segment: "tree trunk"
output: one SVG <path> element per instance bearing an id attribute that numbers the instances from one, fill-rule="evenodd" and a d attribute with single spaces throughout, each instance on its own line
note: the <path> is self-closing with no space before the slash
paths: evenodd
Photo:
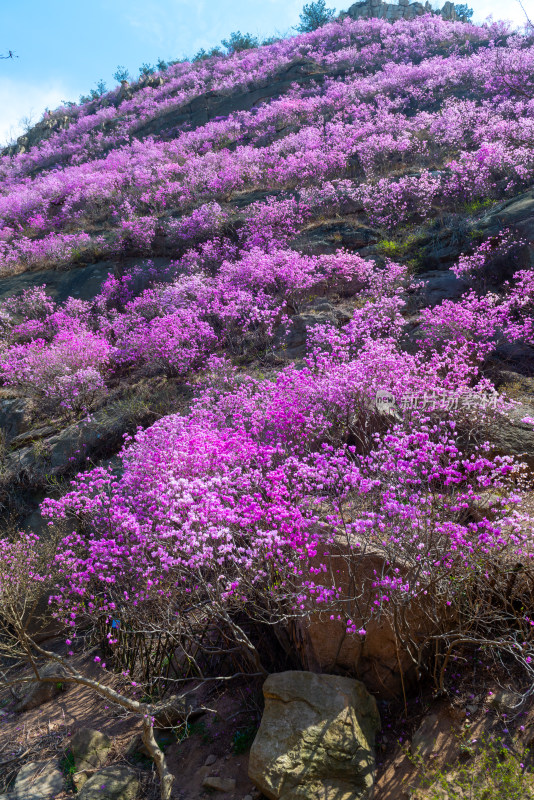
<path id="1" fill-rule="evenodd" d="M 148 752 L 154 761 L 159 775 L 161 800 L 171 800 L 171 795 L 174 778 L 168 769 L 164 753 L 160 749 L 155 739 L 152 722 L 152 718 L 145 717 L 143 720 L 143 732 L 142 736 L 143 742 Z"/>

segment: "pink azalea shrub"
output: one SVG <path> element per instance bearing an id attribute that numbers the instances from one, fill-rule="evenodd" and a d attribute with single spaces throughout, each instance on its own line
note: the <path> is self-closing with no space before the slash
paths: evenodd
<path id="1" fill-rule="evenodd" d="M 82 327 L 78 327 L 73 329 L 64 329 L 59 331 L 50 342 L 38 338 L 24 344 L 17 344 L 5 349 L 0 357 L 0 374 L 6 385 L 12 385 L 31 390 L 51 400 L 57 400 L 66 409 L 77 407 L 83 402 L 86 396 L 105 388 L 104 374 L 109 363 L 111 348 L 107 341 L 93 332 Z"/>
<path id="2" fill-rule="evenodd" d="M 249 380 L 239 386 L 223 365 L 214 364 L 213 387 L 208 386 L 189 417 L 169 416 L 136 436 L 123 453 L 124 475 L 118 480 L 101 467 L 79 477 L 62 500 L 46 500 L 42 512 L 53 519 L 69 519 L 72 530 L 61 542 L 57 557 L 61 589 L 53 599 L 74 629 L 89 613 L 120 614 L 123 607 L 142 606 L 179 589 L 191 603 L 216 602 L 254 614 L 258 607 L 275 609 L 290 617 L 323 609 L 345 620 L 348 633 L 358 633 L 352 618 L 354 598 L 345 585 L 329 578 L 328 549 L 343 542 L 354 571 L 369 549 L 384 554 L 386 570 L 374 578 L 371 605 L 359 609 L 358 626 L 428 595 L 432 613 L 439 607 L 453 606 L 459 612 L 482 558 L 488 565 L 507 557 L 533 557 L 529 515 L 521 514 L 520 465 L 510 457 L 493 457 L 488 444 L 471 454 L 459 445 L 454 421 L 415 411 L 403 421 L 383 427 L 372 410 L 367 380 L 380 352 L 377 347 L 364 368 L 359 359 L 343 363 L 343 371 L 324 362 L 301 372 L 288 367 L 273 383 Z M 468 515 L 490 491 L 501 495 L 488 513 L 471 522 Z M 350 444 L 343 440 L 351 429 L 363 433 L 367 419 L 369 435 Z M 512 648 L 517 633 L 511 631 L 505 646 Z M 435 633 L 443 618 L 433 620 Z"/>
<path id="3" fill-rule="evenodd" d="M 224 212 L 219 203 L 214 202 L 204 204 L 194 210 L 191 214 L 180 219 L 168 222 L 166 226 L 166 232 L 172 242 L 186 241 L 198 239 L 211 238 L 217 234 L 226 220 L 228 215 Z"/>
<path id="4" fill-rule="evenodd" d="M 89 613 L 97 613 L 116 614 L 125 604 L 136 607 L 179 590 L 193 602 L 216 602 L 254 614 L 259 607 L 287 616 L 312 614 L 319 607 L 346 624 L 348 633 L 358 635 L 379 614 L 391 618 L 413 601 L 423 605 L 431 634 L 454 646 L 455 632 L 444 627 L 443 608 L 459 619 L 483 558 L 490 574 L 504 558 L 532 558 L 531 519 L 522 507 L 524 485 L 522 464 L 510 457 L 495 456 L 487 442 L 472 448 L 464 433 L 475 425 L 484 433 L 508 412 L 504 401 L 485 408 L 483 399 L 494 390 L 483 372 L 484 360 L 502 337 L 512 340 L 529 332 L 532 319 L 532 274 L 520 270 L 500 294 L 477 295 L 473 288 L 457 302 L 446 301 L 421 313 L 422 347 L 412 354 L 403 348 L 406 269 L 390 262 L 385 270 L 348 253 L 308 258 L 285 250 L 267 252 L 257 247 L 236 261 L 223 263 L 216 280 L 194 273 L 171 284 L 157 284 L 126 304 L 124 314 L 113 310 L 109 325 L 132 336 L 133 350 L 142 353 L 151 323 L 171 338 L 175 354 L 195 345 L 193 327 L 180 342 L 171 331 L 177 319 L 182 326 L 193 303 L 222 320 L 221 304 L 230 288 L 276 300 L 295 302 L 295 293 L 337 278 L 348 282 L 361 299 L 351 322 L 340 328 L 319 324 L 311 333 L 305 367 L 286 366 L 271 381 L 242 377 L 221 357 L 205 359 L 206 380 L 188 416 L 168 416 L 128 442 L 122 454 L 124 473 L 120 479 L 100 468 L 80 476 L 61 500 L 46 500 L 42 511 L 52 519 L 70 519 L 72 529 L 60 545 L 56 563 L 62 577 L 55 601 L 73 628 Z M 350 569 L 355 571 L 369 549 L 382 554 L 387 568 L 373 578 L 371 601 L 354 621 L 354 600 L 330 574 L 328 551 L 344 542 Z M 514 656 L 521 641 L 519 659 L 525 669 L 531 649 L 524 618 L 507 633 L 501 631 L 498 646 Z M 376 392 L 390 391 L 396 410 L 389 416 L 377 411 Z M 488 618 L 477 618 L 477 636 L 488 636 Z M 490 492 L 493 499 L 487 512 L 476 511 Z M 135 320 L 142 321 L 140 339 L 136 342 Z M 491 580 L 478 590 L 493 592 Z M 148 344 L 157 358 L 157 343 Z"/>
<path id="5" fill-rule="evenodd" d="M 201 364 L 205 354 L 214 348 L 217 338 L 209 323 L 199 318 L 195 309 L 191 310 L 182 308 L 164 316 L 157 316 L 150 320 L 126 316 L 114 328 L 117 338 L 114 360 L 118 363 L 137 363 L 146 364 L 157 371 L 161 370 L 168 375 L 180 375 Z"/>

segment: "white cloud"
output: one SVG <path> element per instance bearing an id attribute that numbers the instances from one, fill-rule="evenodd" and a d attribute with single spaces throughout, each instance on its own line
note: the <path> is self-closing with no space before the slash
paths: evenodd
<path id="1" fill-rule="evenodd" d="M 473 3 L 468 0 L 464 0 L 474 9 L 473 22 L 483 22 L 488 16 L 492 15 L 494 20 L 508 20 L 512 22 L 516 25 L 522 26 L 526 21 L 525 14 L 517 0 L 513 0 L 503 5 L 502 0 L 477 0 Z M 528 13 L 533 11 L 533 0 L 524 0 L 523 4 Z M 463 0 L 455 0 L 455 2 L 463 2 Z"/>
<path id="2" fill-rule="evenodd" d="M 0 77 L 0 145 L 13 140 L 23 132 L 23 118 L 30 118 L 34 123 L 38 121 L 46 108 L 55 109 L 68 95 L 68 90 L 60 83 L 51 81 L 41 84 L 35 84 L 7 77 Z"/>

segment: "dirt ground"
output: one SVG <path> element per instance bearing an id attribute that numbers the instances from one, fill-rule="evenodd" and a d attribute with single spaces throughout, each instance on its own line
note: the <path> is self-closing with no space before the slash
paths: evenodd
<path id="1" fill-rule="evenodd" d="M 140 724 L 87 687 L 71 686 L 48 702 L 22 713 L 14 713 L 16 702 L 7 690 L 0 694 L 0 792 L 7 790 L 23 764 L 32 761 L 49 761 L 56 764 L 62 760 L 74 730 L 87 727 L 104 732 L 113 740 L 113 746 L 107 763 L 124 763 L 137 770 L 142 786 L 141 800 L 155 800 L 158 796 L 154 770 L 151 762 L 139 752 L 131 753 L 129 748 L 140 732 Z M 254 695 L 259 688 L 241 684 L 223 692 L 211 690 L 204 693 L 203 702 L 210 710 L 190 725 L 187 731 L 159 731 L 157 737 L 166 752 L 169 768 L 175 776 L 174 800 L 199 800 L 213 796 L 213 790 L 202 789 L 202 782 L 207 775 L 234 779 L 237 787 L 231 792 L 216 791 L 217 800 L 237 800 L 249 794 L 256 798 L 260 796 L 248 778 L 248 750 L 259 721 L 260 712 Z M 82 667 L 86 675 L 102 680 L 103 674 L 90 656 L 74 658 L 75 666 Z M 67 778 L 65 791 L 56 800 L 66 800 L 76 795 Z M 112 686 L 120 684 L 120 678 L 106 673 L 105 682 Z"/>
<path id="2" fill-rule="evenodd" d="M 425 747 L 426 770 L 449 769 L 460 762 L 467 750 L 490 738 L 499 737 L 520 749 L 534 742 L 534 703 L 510 712 L 492 702 L 503 688 L 488 674 L 472 685 L 462 681 L 456 696 L 435 700 L 430 693 L 412 697 L 406 707 L 401 701 L 378 703 L 383 725 L 377 741 L 377 776 L 374 800 L 407 800 L 411 797 L 427 797 L 420 793 L 421 769 L 414 761 L 410 746 L 417 735 Z M 213 686 L 202 689 L 201 703 L 209 710 L 185 728 L 158 732 L 158 738 L 165 751 L 169 768 L 175 777 L 173 800 L 243 800 L 248 794 L 255 800 L 262 799 L 248 777 L 248 752 L 261 717 L 261 686 L 235 682 L 223 690 Z M 62 762 L 75 729 L 86 727 L 99 730 L 111 736 L 113 746 L 107 762 L 127 764 L 137 771 L 142 788 L 139 800 L 158 800 L 158 789 L 152 762 L 131 746 L 141 730 L 138 723 L 89 689 L 72 686 L 37 708 L 18 714 L 13 711 L 16 702 L 7 690 L 0 694 L 0 793 L 8 789 L 21 766 L 30 761 Z M 226 792 L 203 788 L 202 784 L 207 775 L 235 780 L 235 788 Z M 90 655 L 74 657 L 75 664 L 92 677 L 103 679 L 103 674 Z M 55 800 L 67 800 L 75 796 L 72 784 L 66 775 L 65 791 Z M 121 677 L 105 673 L 105 681 L 118 686 Z"/>

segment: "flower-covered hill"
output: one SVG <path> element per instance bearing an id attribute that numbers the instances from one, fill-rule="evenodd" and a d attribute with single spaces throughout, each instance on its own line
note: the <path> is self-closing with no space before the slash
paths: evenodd
<path id="1" fill-rule="evenodd" d="M 137 88 L 130 99 L 121 99 L 121 88 L 83 106 L 63 110 L 70 124 L 27 152 L 1 158 L 2 194 L 0 198 L 0 268 L 4 272 L 79 259 L 112 257 L 119 252 L 181 251 L 194 234 L 202 237 L 206 228 L 186 220 L 191 211 L 209 202 L 228 203 L 240 191 L 303 193 L 303 213 L 314 214 L 346 197 L 373 223 L 388 226 L 428 218 L 462 203 L 499 198 L 528 184 L 532 164 L 531 135 L 532 54 L 528 38 L 508 34 L 501 24 L 486 29 L 429 16 L 393 24 L 378 20 L 334 22 L 315 32 L 253 50 L 190 64 L 179 64 L 157 77 L 162 85 Z M 209 106 L 211 96 L 224 96 L 224 115 L 192 126 L 193 109 Z M 349 180 L 336 193 L 329 181 Z M 248 91 L 252 108 L 239 111 Z M 276 79 L 289 75 L 279 86 Z"/>
<path id="2" fill-rule="evenodd" d="M 53 568 L 52 607 L 74 630 L 117 614 L 135 628 L 161 609 L 167 625 L 191 607 L 213 609 L 222 631 L 244 647 L 252 670 L 260 656 L 236 620 L 275 623 L 320 613 L 363 647 L 377 618 L 393 625 L 404 655 L 386 666 L 397 681 L 404 668 L 423 675 L 429 646 L 436 660 L 433 677 L 443 690 L 447 653 L 468 643 L 490 647 L 491 654 L 518 663 L 525 680 L 532 680 L 533 633 L 527 612 L 533 545 L 528 503 L 534 442 L 534 197 L 534 37 L 498 23 L 478 27 L 429 15 L 409 21 L 337 20 L 312 33 L 242 52 L 174 66 L 144 84 L 118 88 L 95 101 L 53 113 L 58 129 L 25 152 L 7 153 L 0 159 L 1 406 L 4 431 L 2 495 L 6 515 L 42 532 L 48 521 L 60 531 Z M 368 551 L 383 565 L 355 596 L 354 579 Z M 372 645 L 362 658 L 333 667 L 376 675 Z M 330 559 L 340 547 L 353 580 L 338 579 Z M 28 548 L 5 540 L 11 564 L 28 561 Z M 421 600 L 423 620 L 414 639 L 408 611 Z M 507 566 L 522 564 L 526 579 L 509 582 Z M 59 480 L 83 467 L 71 486 Z"/>

